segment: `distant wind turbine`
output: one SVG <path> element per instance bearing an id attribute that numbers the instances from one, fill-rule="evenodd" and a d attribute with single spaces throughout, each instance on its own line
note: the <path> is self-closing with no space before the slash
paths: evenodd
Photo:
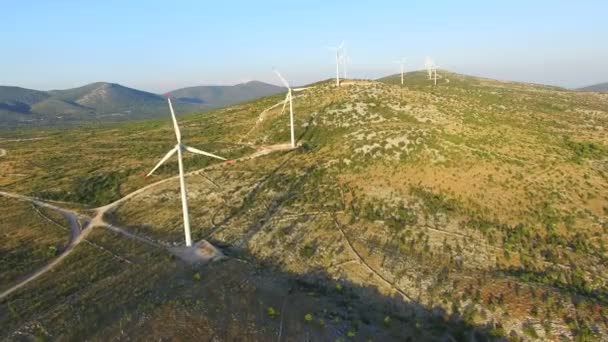
<path id="1" fill-rule="evenodd" d="M 347 71 L 348 65 L 351 61 L 350 57 L 349 57 L 345 48 L 344 48 L 341 56 L 341 60 L 343 69 L 343 79 L 347 79 Z"/>
<path id="2" fill-rule="evenodd" d="M 344 47 L 345 42 L 343 40 L 340 45 L 336 47 L 331 47 L 328 49 L 335 50 L 336 56 L 336 86 L 340 86 L 340 65 L 342 57 L 342 51 Z"/>
<path id="3" fill-rule="evenodd" d="M 303 91 L 309 88 L 296 88 L 292 89 L 289 84 L 284 77 L 280 74 L 278 70 L 275 69 L 274 71 L 280 79 L 281 81 L 288 90 L 286 97 L 284 101 L 283 106 L 281 114 L 285 111 L 286 104 L 289 103 L 290 119 L 291 143 L 292 148 L 296 147 L 295 141 L 294 126 L 293 105 L 292 96 L 292 92 Z"/>
<path id="4" fill-rule="evenodd" d="M 404 83 L 404 72 L 405 62 L 406 62 L 405 58 L 400 59 L 402 60 L 396 61 L 394 63 L 400 64 L 401 81 L 401 85 L 405 84 Z"/>
<path id="5" fill-rule="evenodd" d="M 172 105 L 171 99 L 168 96 L 168 102 L 170 110 L 177 142 L 174 148 L 169 151 L 160 161 L 145 177 L 149 177 L 155 171 L 176 152 L 178 156 L 178 163 L 180 184 L 182 205 L 184 228 L 186 246 L 190 247 L 192 245 L 191 236 L 190 224 L 188 211 L 187 192 L 184 175 L 184 171 L 182 157 L 182 153 L 184 150 L 192 153 L 199 154 L 222 160 L 227 160 L 224 158 L 213 154 L 182 144 L 181 138 L 181 134 Z"/>
<path id="6" fill-rule="evenodd" d="M 432 79 L 434 62 L 433 61 L 430 57 L 428 57 L 425 59 L 425 63 L 424 65 L 427 71 L 429 81 L 430 80 Z"/>

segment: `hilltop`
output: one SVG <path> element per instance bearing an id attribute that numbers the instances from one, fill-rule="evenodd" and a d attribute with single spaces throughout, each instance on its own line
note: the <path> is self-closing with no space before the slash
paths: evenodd
<path id="1" fill-rule="evenodd" d="M 285 88 L 257 81 L 251 81 L 231 86 L 200 86 L 183 88 L 169 92 L 170 96 L 184 102 L 207 104 L 212 104 L 216 107 L 220 107 L 261 97 L 277 94 L 286 91 Z"/>
<path id="2" fill-rule="evenodd" d="M 311 340 L 451 340 L 521 338 L 532 340 L 600 340 L 608 338 L 607 314 L 608 150 L 608 94 L 478 78 L 442 71 L 435 87 L 422 72 L 407 73 L 403 87 L 397 74 L 377 81 L 346 80 L 339 89 L 328 80 L 294 96 L 297 150 L 269 149 L 289 141 L 288 114 L 281 114 L 282 93 L 217 110 L 179 117 L 186 143 L 235 160 L 231 165 L 196 156 L 186 157 L 193 239 L 208 239 L 228 257 L 208 265 L 188 265 L 169 251 L 184 242 L 175 161 L 158 168 L 158 175 L 147 181 L 141 178 L 175 143 L 170 119 L 152 120 L 65 131 L 51 129 L 12 131 L 0 143 L 6 154 L 0 158 L 0 191 L 37 197 L 78 214 L 83 227 L 95 217 L 95 208 L 117 203 L 103 217 L 108 224 L 93 228 L 65 259 L 53 269 L 3 299 L 8 309 L 0 312 L 1 338 L 128 339 L 195 339 L 203 336 L 255 340 L 296 339 L 306 335 Z M 0 196 L 2 267 L 1 292 L 63 251 L 71 218 L 38 203 Z"/>
<path id="3" fill-rule="evenodd" d="M 161 96 L 110 83 L 98 82 L 81 87 L 63 90 L 54 90 L 45 92 L 15 87 L 0 87 L 0 124 L 5 127 L 21 125 L 33 126 L 56 125 L 115 120 L 138 119 L 159 116 L 165 107 L 165 101 Z"/>
<path id="4" fill-rule="evenodd" d="M 16 87 L 0 86 L 0 127 L 29 126 L 46 126 L 134 120 L 167 116 L 168 111 L 165 97 L 163 96 L 130 88 L 115 83 L 97 82 L 80 87 L 62 90 L 40 91 Z M 221 107 L 250 100 L 282 91 L 281 87 L 255 81 L 231 86 L 206 86 L 181 89 L 171 92 L 171 96 L 177 97 L 175 104 L 177 113 L 184 113 Z"/>
<path id="5" fill-rule="evenodd" d="M 580 88 L 576 89 L 579 90 L 584 91 L 588 91 L 607 92 L 608 90 L 608 82 L 604 83 L 601 83 L 593 85 Z"/>

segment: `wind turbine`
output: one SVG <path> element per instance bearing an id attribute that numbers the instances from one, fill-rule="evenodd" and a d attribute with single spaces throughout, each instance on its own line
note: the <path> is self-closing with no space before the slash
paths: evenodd
<path id="1" fill-rule="evenodd" d="M 425 64 L 424 64 L 427 71 L 429 81 L 430 80 L 432 79 L 434 62 L 433 61 L 430 57 L 427 57 L 425 60 Z"/>
<path id="2" fill-rule="evenodd" d="M 280 74 L 278 70 L 274 69 L 274 71 L 280 79 L 281 81 L 288 90 L 286 97 L 284 101 L 283 106 L 281 114 L 285 111 L 286 104 L 289 103 L 290 119 L 291 143 L 292 148 L 296 148 L 295 141 L 294 128 L 293 105 L 292 96 L 292 92 L 302 91 L 308 89 L 308 87 L 304 88 L 296 88 L 292 89 L 289 84 L 284 77 Z"/>
<path id="3" fill-rule="evenodd" d="M 434 64 L 433 64 L 434 80 L 434 84 L 436 87 L 437 83 L 437 70 L 438 66 Z"/>
<path id="4" fill-rule="evenodd" d="M 351 61 L 350 57 L 349 57 L 345 48 L 344 47 L 342 55 L 340 57 L 342 64 L 343 69 L 342 71 L 343 77 L 341 78 L 346 79 L 347 79 L 347 69 L 348 65 Z"/>
<path id="5" fill-rule="evenodd" d="M 343 53 L 341 53 L 345 43 L 343 40 L 340 45 L 336 47 L 330 47 L 331 50 L 335 50 L 336 56 L 336 86 L 340 86 L 340 65 L 342 54 Z"/>
<path id="6" fill-rule="evenodd" d="M 401 80 L 401 85 L 405 84 L 404 83 L 404 70 L 405 62 L 406 62 L 405 58 L 400 59 L 402 60 L 396 61 L 394 63 L 400 64 Z"/>
<path id="7" fill-rule="evenodd" d="M 181 142 L 181 134 L 172 105 L 171 99 L 167 96 L 177 142 L 174 148 L 169 151 L 159 162 L 145 177 L 147 178 L 175 153 L 177 152 L 180 184 L 182 205 L 184 228 L 186 246 L 190 247 L 192 245 L 191 236 L 190 224 L 188 211 L 187 192 L 184 175 L 182 156 L 183 151 L 187 151 L 192 153 L 199 154 L 222 160 L 226 160 L 225 158 L 185 145 Z"/>

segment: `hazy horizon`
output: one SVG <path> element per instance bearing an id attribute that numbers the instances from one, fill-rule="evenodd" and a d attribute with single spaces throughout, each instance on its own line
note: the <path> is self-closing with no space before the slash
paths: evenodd
<path id="1" fill-rule="evenodd" d="M 470 75 L 575 88 L 608 81 L 608 46 L 597 43 L 608 31 L 608 24 L 603 17 L 608 5 L 598 1 L 541 1 L 531 4 L 521 1 L 497 4 L 478 1 L 404 4 L 396 1 L 384 1 L 365 4 L 339 1 L 329 4 L 319 1 L 305 3 L 253 3 L 238 1 L 212 5 L 190 1 L 168 5 L 158 2 L 106 2 L 93 4 L 71 1 L 33 4 L 13 3 L 4 5 L 5 13 L 10 13 L 0 25 L 0 36 L 3 40 L 6 53 L 0 57 L 0 84 L 43 90 L 71 88 L 98 81 L 112 82 L 156 93 L 196 85 L 230 85 L 255 80 L 279 85 L 271 68 L 276 67 L 294 84 L 304 84 L 332 77 L 335 70 L 333 53 L 326 47 L 345 41 L 350 62 L 348 68 L 349 78 L 376 78 L 396 73 L 399 67 L 392 61 L 402 57 L 407 58 L 407 71 L 421 69 L 425 56 L 431 56 L 441 68 Z"/>

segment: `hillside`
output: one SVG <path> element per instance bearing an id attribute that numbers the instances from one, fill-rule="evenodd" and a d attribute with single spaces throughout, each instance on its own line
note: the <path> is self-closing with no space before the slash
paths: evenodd
<path id="1" fill-rule="evenodd" d="M 39 91 L 16 87 L 0 86 L 0 101 L 3 103 L 10 102 L 21 103 L 27 105 L 31 105 L 35 103 L 43 100 L 49 97 L 48 93 Z"/>
<path id="2" fill-rule="evenodd" d="M 176 141 L 168 118 L 70 130 L 41 129 L 8 131 L 0 141 L 0 192 L 1 270 L 0 291 L 5 291 L 73 245 L 68 255 L 51 270 L 0 299 L 7 309 L 0 311 L 1 339 L 109 340 L 114 339 L 176 340 L 219 339 L 234 340 L 297 340 L 305 336 L 309 341 L 500 340 L 604 340 L 608 339 L 608 249 L 608 94 L 477 78 L 441 71 L 435 88 L 422 72 L 408 73 L 403 87 L 395 75 L 376 81 L 348 80 L 338 89 L 328 80 L 293 96 L 298 149 L 286 151 L 283 144 L 289 141 L 288 114 L 281 114 L 282 93 L 218 110 L 178 117 L 186 144 L 235 160 L 231 165 L 191 154 L 185 158 L 193 239 L 210 241 L 224 252 L 227 258 L 207 265 L 188 264 L 173 252 L 184 243 L 176 163 L 173 159 L 148 180 L 142 178 Z M 81 230 L 82 243 L 68 245 L 69 228 Z M 21 193 L 44 200 L 14 198 Z"/>
<path id="3" fill-rule="evenodd" d="M 608 82 L 604 83 L 601 83 L 585 87 L 579 88 L 576 90 L 584 91 L 588 91 L 607 92 L 608 90 Z"/>
<path id="4" fill-rule="evenodd" d="M 0 127 L 35 126 L 58 126 L 106 121 L 119 121 L 158 117 L 167 114 L 166 101 L 162 96 L 141 91 L 111 83 L 98 82 L 81 87 L 63 90 L 54 90 L 46 92 L 14 87 L 0 87 Z M 201 107 L 178 103 L 179 109 L 183 111 L 192 111 Z"/>
<path id="5" fill-rule="evenodd" d="M 31 112 L 31 106 L 37 103 L 45 100 L 51 96 L 45 92 L 44 92 L 17 87 L 0 86 L 0 124 L 7 122 L 18 122 L 22 121 L 35 120 L 40 119 L 37 115 Z"/>
<path id="6" fill-rule="evenodd" d="M 55 99 L 87 109 L 94 113 L 97 118 L 102 118 L 110 116 L 119 117 L 124 117 L 130 119 L 136 119 L 157 117 L 167 114 L 167 108 L 166 99 L 162 96 L 122 86 L 118 84 L 100 82 L 87 85 L 82 87 L 64 90 L 54 90 L 49 92 Z M 39 112 L 53 112 L 50 108 L 46 110 L 40 107 Z"/>
<path id="7" fill-rule="evenodd" d="M 113 83 L 97 82 L 73 89 L 55 90 L 45 92 L 15 87 L 0 87 L 0 127 L 31 126 L 57 126 L 98 122 L 110 122 L 162 117 L 168 115 L 166 100 L 164 96 L 141 91 Z M 171 96 L 178 97 L 174 102 L 177 114 L 222 107 L 281 92 L 282 88 L 260 82 L 251 82 L 232 86 L 213 86 L 186 88 L 171 92 Z"/>
<path id="8" fill-rule="evenodd" d="M 232 86 L 200 86 L 184 88 L 176 90 L 170 92 L 169 95 L 185 102 L 205 104 L 211 104 L 216 107 L 219 107 L 246 101 L 265 96 L 273 95 L 278 93 L 285 92 L 285 88 L 257 81 L 253 81 L 245 83 L 239 84 Z"/>

